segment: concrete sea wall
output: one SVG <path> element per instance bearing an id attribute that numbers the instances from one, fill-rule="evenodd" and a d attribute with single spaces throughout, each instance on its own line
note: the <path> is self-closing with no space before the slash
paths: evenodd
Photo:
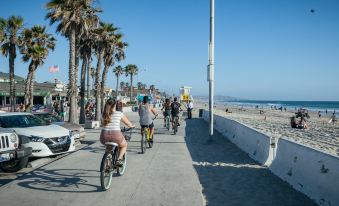
<path id="1" fill-rule="evenodd" d="M 218 115 L 214 115 L 214 121 L 215 129 L 249 155 L 253 159 L 266 166 L 276 175 L 291 185 L 296 189 L 308 196 L 320 205 L 326 205 L 330 206 L 339 205 L 339 158 L 337 157 L 297 143 L 288 140 L 284 138 L 275 139 L 239 122 Z M 206 121 L 209 121 L 208 112 L 204 110 L 202 118 Z"/>

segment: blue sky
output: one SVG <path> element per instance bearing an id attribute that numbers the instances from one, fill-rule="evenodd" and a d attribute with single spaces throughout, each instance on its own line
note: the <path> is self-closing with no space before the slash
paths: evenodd
<path id="1" fill-rule="evenodd" d="M 339 1 L 332 0 L 216 0 L 215 33 L 215 95 L 227 95 L 241 98 L 269 100 L 339 100 Z M 100 0 L 97 4 L 105 11 L 100 15 L 103 21 L 110 22 L 120 27 L 125 39 L 129 44 L 126 54 L 127 59 L 119 64 L 123 66 L 130 63 L 137 64 L 140 70 L 135 82 L 142 81 L 149 85 L 154 84 L 158 87 L 170 93 L 176 93 L 181 85 L 188 85 L 193 87 L 192 92 L 197 95 L 208 95 L 208 84 L 206 80 L 206 67 L 208 63 L 209 15 L 209 0 Z M 10 15 L 23 15 L 27 27 L 37 24 L 48 25 L 48 21 L 44 20 L 46 12 L 44 5 L 47 1 L 39 0 L 30 1 L 10 0 L 0 0 L 1 6 L 1 16 L 6 18 Z M 56 49 L 47 59 L 45 65 L 38 70 L 36 77 L 38 81 L 46 81 L 59 78 L 67 82 L 68 58 L 68 45 L 66 39 L 58 34 L 55 34 L 58 40 Z M 16 62 L 16 74 L 26 76 L 28 64 L 23 63 L 17 57 Z M 8 72 L 8 60 L 0 56 L 0 71 Z M 48 67 L 55 64 L 59 65 L 61 71 L 57 74 L 48 73 Z M 115 77 L 110 73 L 107 82 L 108 86 L 115 87 Z M 49 32 L 55 33 L 55 26 L 49 26 Z M 316 10 L 312 15 L 311 9 Z"/>

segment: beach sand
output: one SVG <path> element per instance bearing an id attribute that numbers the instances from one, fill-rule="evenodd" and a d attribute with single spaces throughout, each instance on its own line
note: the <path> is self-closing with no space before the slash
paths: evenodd
<path id="1" fill-rule="evenodd" d="M 225 104 L 223 105 L 216 105 L 215 114 L 229 118 L 240 122 L 268 135 L 269 136 L 279 138 L 283 137 L 290 140 L 300 143 L 336 156 L 339 156 L 339 123 L 333 124 L 328 122 L 330 119 L 330 113 L 325 117 L 323 113 L 321 118 L 319 118 L 317 113 L 309 111 L 310 117 L 307 122 L 309 129 L 295 129 L 290 127 L 290 118 L 295 114 L 296 110 L 279 111 L 281 110 L 273 110 L 269 107 L 263 108 L 264 114 L 260 114 L 260 109 L 262 108 L 257 109 L 253 107 L 244 107 L 236 105 Z M 208 103 L 200 102 L 195 102 L 195 108 L 200 109 L 208 109 Z M 230 113 L 225 112 L 227 107 Z"/>

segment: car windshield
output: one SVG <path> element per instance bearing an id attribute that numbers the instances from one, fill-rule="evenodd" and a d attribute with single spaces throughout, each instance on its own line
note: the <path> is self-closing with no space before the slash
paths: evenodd
<path id="1" fill-rule="evenodd" d="M 46 121 L 47 120 L 51 120 L 51 122 L 63 122 L 60 118 L 52 114 L 47 113 L 43 113 L 41 114 L 33 114 L 36 116 Z"/>
<path id="2" fill-rule="evenodd" d="M 47 125 L 45 121 L 39 118 L 32 115 L 13 115 L 11 116 L 0 116 L 0 127 L 7 128 L 21 128 L 39 126 L 43 126 Z"/>

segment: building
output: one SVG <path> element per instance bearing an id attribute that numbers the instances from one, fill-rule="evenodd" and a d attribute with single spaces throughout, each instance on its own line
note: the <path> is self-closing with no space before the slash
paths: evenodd
<path id="1" fill-rule="evenodd" d="M 49 82 L 39 83 L 35 82 L 33 90 L 33 104 L 51 105 L 53 100 L 59 100 L 67 95 L 65 86 L 60 81 L 56 81 L 53 83 Z M 4 110 L 8 110 L 10 106 L 10 88 L 9 77 L 8 73 L 4 73 L 0 72 L 0 109 Z M 25 83 L 24 78 L 15 75 L 16 103 L 17 104 L 24 103 L 24 95 Z"/>

